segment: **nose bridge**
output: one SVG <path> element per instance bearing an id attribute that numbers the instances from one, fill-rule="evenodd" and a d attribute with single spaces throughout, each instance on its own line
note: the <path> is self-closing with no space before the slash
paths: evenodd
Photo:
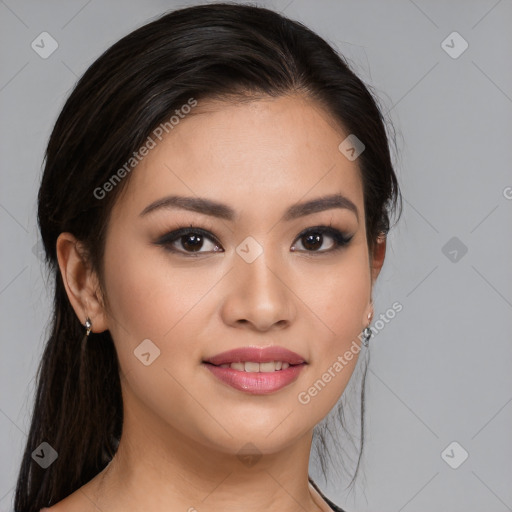
<path id="1" fill-rule="evenodd" d="M 277 257 L 271 255 L 269 250 L 264 250 L 261 248 L 260 253 L 252 260 L 246 258 L 238 252 L 235 264 L 235 269 L 236 279 L 240 280 L 243 284 L 243 288 L 247 291 L 250 296 L 251 293 L 271 297 L 282 296 L 283 281 L 278 278 L 279 274 L 283 275 L 284 270 L 279 262 Z M 254 252 L 254 248 L 250 247 L 250 250 Z"/>
<path id="2" fill-rule="evenodd" d="M 272 255 L 259 244 L 259 248 L 250 240 L 239 245 L 234 260 L 234 267 L 231 277 L 232 281 L 227 299 L 227 311 L 229 311 L 230 321 L 237 321 L 244 320 L 250 322 L 260 329 L 265 329 L 278 322 L 291 320 L 293 295 L 285 283 L 285 275 L 283 263 L 277 255 Z"/>

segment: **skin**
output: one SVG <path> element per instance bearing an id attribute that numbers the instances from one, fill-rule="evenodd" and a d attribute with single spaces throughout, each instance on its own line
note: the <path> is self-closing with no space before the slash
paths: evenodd
<path id="1" fill-rule="evenodd" d="M 80 246 L 70 233 L 61 233 L 57 242 L 59 264 L 70 301 L 82 324 L 89 315 L 95 333 L 109 329 L 119 357 L 125 416 L 119 450 L 108 467 L 80 489 L 48 510 L 55 512 L 170 510 L 221 512 L 243 510 L 250 512 L 285 512 L 331 510 L 307 482 L 313 428 L 327 415 L 343 393 L 357 361 L 357 355 L 306 406 L 298 401 L 297 394 L 308 389 L 349 348 L 373 315 L 371 292 L 384 260 L 386 239 L 380 240 L 371 261 L 366 240 L 362 183 L 356 161 L 350 162 L 337 148 L 347 135 L 323 109 L 298 95 L 240 103 L 203 102 L 150 152 L 134 171 L 111 213 L 105 248 L 105 279 L 103 284 L 81 255 Z M 296 381 L 271 395 L 251 395 L 225 385 L 200 364 L 205 358 L 239 346 L 277 344 L 301 354 L 308 362 Z M 140 212 L 152 202 L 172 194 L 205 197 L 233 207 L 239 218 L 230 221 L 180 209 L 160 209 L 141 217 Z M 289 221 L 279 220 L 290 205 L 337 192 L 347 196 L 358 208 L 359 220 L 350 209 L 332 208 Z M 216 242 L 205 237 L 199 257 L 178 239 L 173 245 L 179 254 L 154 243 L 167 232 L 192 224 L 208 231 L 218 240 L 224 252 L 212 252 Z M 307 249 L 306 236 L 297 237 L 305 228 L 328 225 L 354 236 L 347 246 L 332 252 L 333 240 L 327 233 L 316 250 Z M 238 255 L 235 248 L 249 235 L 259 242 L 264 252 L 250 264 Z M 133 352 L 144 339 L 149 339 L 160 349 L 160 356 L 145 367 Z M 252 442 L 261 458 L 250 468 L 237 457 L 238 450 Z"/>

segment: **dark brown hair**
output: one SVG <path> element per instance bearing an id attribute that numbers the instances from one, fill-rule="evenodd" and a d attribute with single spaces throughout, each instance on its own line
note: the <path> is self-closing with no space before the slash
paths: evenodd
<path id="1" fill-rule="evenodd" d="M 389 229 L 389 214 L 396 210 L 400 192 L 391 160 L 385 122 L 374 95 L 350 69 L 345 59 L 320 37 L 301 24 L 270 10 L 250 5 L 219 3 L 183 8 L 166 14 L 125 36 L 106 51 L 92 64 L 77 83 L 57 119 L 46 150 L 44 171 L 38 197 L 38 218 L 49 274 L 54 280 L 54 304 L 49 335 L 36 376 L 37 385 L 30 429 L 15 490 L 15 511 L 36 512 L 63 499 L 89 481 L 105 467 L 115 454 L 122 431 L 123 409 L 117 354 L 109 331 L 92 334 L 84 344 L 84 328 L 71 306 L 65 290 L 56 257 L 56 240 L 61 232 L 72 232 L 82 243 L 92 267 L 103 283 L 103 256 L 106 229 L 112 207 L 129 180 L 129 174 L 100 200 L 94 191 L 108 181 L 144 143 L 155 128 L 166 120 L 192 97 L 197 101 L 268 95 L 274 97 L 295 93 L 301 94 L 325 109 L 347 134 L 355 134 L 366 146 L 357 160 L 363 185 L 368 248 L 371 256 L 378 236 L 386 236 Z M 45 470 L 30 455 L 45 440 L 58 452 L 58 458 Z M 364 378 L 361 401 L 361 444 L 356 471 L 359 467 L 364 433 Z"/>

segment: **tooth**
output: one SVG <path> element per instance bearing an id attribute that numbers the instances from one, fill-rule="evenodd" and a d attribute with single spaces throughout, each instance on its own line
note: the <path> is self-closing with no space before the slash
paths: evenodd
<path id="1" fill-rule="evenodd" d="M 283 370 L 289 367 L 291 365 L 287 362 L 277 361 L 273 361 L 261 363 L 247 361 L 245 362 L 236 362 L 229 364 L 227 363 L 219 365 L 220 367 L 227 368 L 231 368 L 240 371 L 253 372 L 251 373 L 262 372 L 271 372 L 276 371 Z"/>
<path id="2" fill-rule="evenodd" d="M 245 362 L 245 371 L 248 372 L 259 372 L 260 368 L 260 364 L 256 362 Z"/>
<path id="3" fill-rule="evenodd" d="M 260 372 L 271 372 L 275 371 L 275 362 L 273 361 L 269 362 L 261 363 L 259 364 L 260 370 Z"/>

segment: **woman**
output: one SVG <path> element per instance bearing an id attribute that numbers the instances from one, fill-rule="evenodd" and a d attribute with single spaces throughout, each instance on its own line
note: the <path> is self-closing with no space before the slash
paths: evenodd
<path id="1" fill-rule="evenodd" d="M 176 10 L 134 31 L 107 50 L 85 73 L 66 102 L 50 137 L 38 201 L 38 217 L 48 265 L 55 279 L 53 324 L 40 367 L 32 422 L 15 495 L 15 511 L 69 512 L 151 510 L 342 511 L 323 495 L 307 473 L 314 430 L 339 401 L 371 334 L 372 288 L 384 262 L 390 212 L 395 211 L 400 194 L 392 164 L 383 119 L 373 96 L 328 44 L 304 26 L 264 8 L 226 4 L 211 4 Z"/>

